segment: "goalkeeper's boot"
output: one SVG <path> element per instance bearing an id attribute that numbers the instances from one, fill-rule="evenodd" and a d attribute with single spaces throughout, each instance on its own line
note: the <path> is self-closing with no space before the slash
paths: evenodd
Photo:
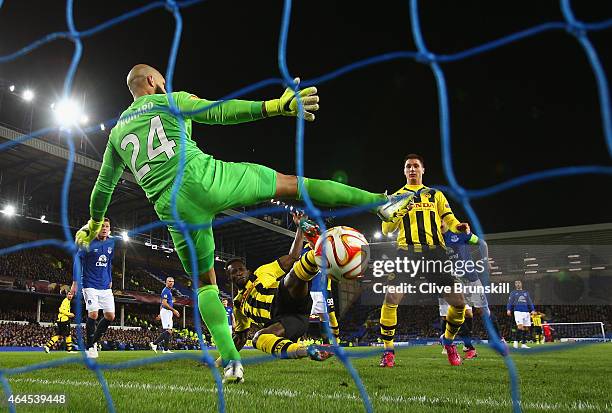
<path id="1" fill-rule="evenodd" d="M 424 194 L 429 192 L 429 188 L 426 188 L 421 191 L 394 195 L 389 195 L 387 202 L 376 209 L 377 215 L 384 221 L 391 222 L 403 212 L 406 212 L 414 202 L 415 196 L 418 194 Z"/>
<path id="2" fill-rule="evenodd" d="M 243 367 L 240 360 L 233 360 L 228 362 L 228 363 L 224 369 L 223 379 L 223 383 L 241 383 L 244 381 L 243 374 Z"/>
<path id="3" fill-rule="evenodd" d="M 527 349 L 532 348 L 527 345 L 528 344 L 522 343 L 520 347 L 520 348 L 525 349 Z"/>
<path id="4" fill-rule="evenodd" d="M 394 367 L 395 363 L 395 355 L 393 350 L 385 350 L 382 355 L 380 360 L 379 367 Z"/>
<path id="5" fill-rule="evenodd" d="M 318 225 L 315 221 L 305 218 L 301 218 L 299 224 L 301 228 L 305 238 L 314 246 L 316 243 L 321 233 L 320 227 Z"/>
<path id="6" fill-rule="evenodd" d="M 316 345 L 312 344 L 314 345 L 309 345 L 306 349 L 308 355 L 310 359 L 317 361 L 323 361 L 333 356 L 335 354 L 331 351 L 325 350 L 332 347 L 328 345 Z"/>
<path id="7" fill-rule="evenodd" d="M 46 345 L 42 348 L 44 348 L 45 353 L 50 353 L 50 347 Z"/>

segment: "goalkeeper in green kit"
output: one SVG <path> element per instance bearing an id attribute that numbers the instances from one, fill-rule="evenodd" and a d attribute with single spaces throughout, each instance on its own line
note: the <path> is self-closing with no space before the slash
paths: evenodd
<path id="1" fill-rule="evenodd" d="M 170 112 L 164 77 L 154 68 L 142 63 L 133 67 L 127 77 L 127 85 L 135 101 L 122 113 L 115 127 L 111 130 L 100 171 L 90 199 L 90 219 L 87 225 L 77 232 L 76 242 L 84 248 L 93 240 L 100 229 L 114 189 L 122 174 L 125 166 L 129 168 L 153 205 L 160 220 L 167 222 L 177 253 L 187 273 L 193 276 L 189 249 L 183 235 L 173 223 L 171 200 L 172 187 L 179 168 L 181 145 L 180 120 Z M 185 165 L 183 178 L 176 199 L 178 214 L 187 224 L 211 224 L 216 214 L 228 208 L 252 205 L 275 198 L 302 199 L 297 177 L 279 173 L 267 167 L 250 163 L 222 162 L 201 151 L 191 137 L 192 121 L 208 124 L 234 124 L 254 121 L 279 115 L 298 116 L 298 102 L 293 90 L 287 89 L 280 98 L 266 101 L 228 100 L 208 109 L 215 102 L 202 99 L 188 92 L 172 92 L 176 107 L 184 114 L 185 146 Z M 224 364 L 224 382 L 242 382 L 243 369 L 227 325 L 226 312 L 219 298 L 214 269 L 214 240 L 211 226 L 203 229 L 188 231 L 194 243 L 201 284 L 198 293 L 198 305 L 202 317 L 213 337 Z M 368 192 L 332 181 L 302 178 L 304 187 L 314 203 L 327 207 L 383 204 L 373 210 L 384 220 L 390 220 L 399 211 L 409 205 L 410 198 Z M 298 92 L 302 101 L 304 120 L 314 121 L 314 113 L 319 108 L 316 88 L 310 87 Z"/>

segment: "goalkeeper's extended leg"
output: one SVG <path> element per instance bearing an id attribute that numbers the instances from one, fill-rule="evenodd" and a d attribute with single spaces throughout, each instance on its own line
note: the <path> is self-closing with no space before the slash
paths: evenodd
<path id="1" fill-rule="evenodd" d="M 396 212 L 405 207 L 410 203 L 411 199 L 400 196 L 390 196 L 380 193 L 374 193 L 330 180 L 323 180 L 308 178 L 303 178 L 302 185 L 298 185 L 298 178 L 295 176 L 276 173 L 276 188 L 275 197 L 280 198 L 294 198 L 299 200 L 303 200 L 304 195 L 301 191 L 306 190 L 313 203 L 325 207 L 377 205 L 372 207 L 372 212 L 376 213 L 385 221 L 391 220 Z"/>
<path id="2" fill-rule="evenodd" d="M 201 287 L 198 291 L 198 306 L 200 314 L 212 336 L 224 363 L 228 363 L 231 361 L 240 361 L 241 357 L 234 344 L 230 330 L 227 325 L 227 316 L 225 308 L 219 298 L 219 288 L 215 285 L 208 285 Z"/>

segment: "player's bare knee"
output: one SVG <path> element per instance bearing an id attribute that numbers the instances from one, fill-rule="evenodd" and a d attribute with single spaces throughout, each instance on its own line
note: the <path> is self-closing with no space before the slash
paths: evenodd
<path id="1" fill-rule="evenodd" d="M 385 295 L 384 302 L 387 304 L 395 305 L 399 305 L 404 295 L 400 293 L 388 293 Z"/>
<path id="2" fill-rule="evenodd" d="M 216 274 L 214 268 L 211 269 L 199 275 L 199 285 L 200 287 L 208 285 L 216 285 Z"/>
<path id="3" fill-rule="evenodd" d="M 113 322 L 115 318 L 115 314 L 113 313 L 104 313 L 104 318 L 109 321 Z"/>
<path id="4" fill-rule="evenodd" d="M 454 307 L 458 307 L 460 308 L 465 307 L 465 302 L 463 294 L 451 293 L 446 295 L 445 294 L 444 298 L 448 303 L 450 305 Z"/>
<path id="5" fill-rule="evenodd" d="M 88 313 L 88 317 L 94 320 L 97 320 L 98 318 L 98 311 L 94 312 L 92 312 Z"/>
<path id="6" fill-rule="evenodd" d="M 288 197 L 292 198 L 296 197 L 298 192 L 298 188 L 297 177 L 293 175 L 285 175 L 277 172 L 276 177 L 276 186 L 275 197 Z"/>

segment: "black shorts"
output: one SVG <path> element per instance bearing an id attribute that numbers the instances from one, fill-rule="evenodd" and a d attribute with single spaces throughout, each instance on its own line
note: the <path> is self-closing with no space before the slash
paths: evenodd
<path id="1" fill-rule="evenodd" d="M 283 326 L 285 330 L 284 337 L 294 341 L 303 336 L 308 330 L 309 317 L 312 305 L 312 300 L 310 294 L 298 299 L 291 297 L 289 291 L 284 285 L 284 277 L 281 279 L 272 304 L 271 313 L 271 319 L 268 325 L 280 322 Z"/>
<path id="2" fill-rule="evenodd" d="M 62 322 L 57 321 L 56 324 L 56 334 L 61 336 L 66 337 L 70 335 L 70 321 Z"/>
<path id="3" fill-rule="evenodd" d="M 535 334 L 542 334 L 542 327 L 540 326 L 534 326 L 533 329 Z"/>
<path id="4" fill-rule="evenodd" d="M 446 264 L 448 256 L 444 248 L 440 247 L 429 249 L 422 251 L 415 251 L 413 247 L 410 250 L 398 249 L 397 254 L 393 259 L 399 258 L 403 262 L 408 261 L 417 263 L 419 270 L 414 273 L 403 272 L 390 274 L 388 278 L 388 285 L 399 285 L 403 283 L 418 284 L 424 282 L 434 283 L 438 286 L 451 286 L 457 281 L 453 277 L 450 272 L 445 271 Z"/>

